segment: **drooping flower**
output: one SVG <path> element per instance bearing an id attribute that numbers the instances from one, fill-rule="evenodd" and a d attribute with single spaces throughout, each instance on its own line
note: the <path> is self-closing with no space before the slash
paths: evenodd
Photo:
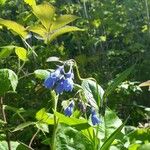
<path id="1" fill-rule="evenodd" d="M 70 117 L 72 115 L 74 106 L 74 102 L 72 101 L 69 105 L 64 111 L 65 115 Z"/>
<path id="2" fill-rule="evenodd" d="M 45 78 L 44 85 L 45 87 L 49 89 L 53 88 L 56 82 L 63 76 L 62 71 L 63 73 L 64 66 L 59 66 L 55 71 L 51 73 L 49 77 L 46 79 Z"/>
<path id="3" fill-rule="evenodd" d="M 96 113 L 95 109 L 93 107 L 91 110 L 91 120 L 93 125 L 96 125 L 100 123 L 101 122 L 99 118 Z"/>

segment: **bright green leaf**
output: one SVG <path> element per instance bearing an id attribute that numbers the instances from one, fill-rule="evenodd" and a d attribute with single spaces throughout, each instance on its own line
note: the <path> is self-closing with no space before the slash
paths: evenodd
<path id="1" fill-rule="evenodd" d="M 27 38 L 28 33 L 24 27 L 24 26 L 21 25 L 15 22 L 16 21 L 7 20 L 0 18 L 0 24 L 7 27 L 8 29 L 13 31 L 23 38 Z"/>
<path id="2" fill-rule="evenodd" d="M 19 59 L 20 59 L 24 61 L 28 60 L 27 59 L 27 50 L 22 47 L 15 47 L 15 52 Z"/>
<path id="3" fill-rule="evenodd" d="M 90 128 L 90 126 L 87 121 L 88 120 L 82 119 L 80 119 L 72 117 L 68 117 L 64 115 L 57 112 L 55 112 L 55 115 L 59 118 L 59 122 L 62 123 L 72 126 L 79 130 L 87 129 L 89 126 Z"/>
<path id="4" fill-rule="evenodd" d="M 150 150 L 150 143 L 146 143 L 148 144 L 144 144 L 137 149 L 139 150 Z"/>
<path id="5" fill-rule="evenodd" d="M 74 26 L 65 26 L 61 28 L 52 32 L 53 33 L 49 33 L 49 36 L 47 38 L 48 41 L 44 41 L 47 43 L 48 42 L 54 41 L 52 40 L 57 39 L 55 38 L 61 35 L 69 32 L 78 31 L 84 31 L 84 30 Z"/>
<path id="6" fill-rule="evenodd" d="M 24 2 L 33 7 L 36 6 L 36 1 L 34 0 L 24 0 Z"/>
<path id="7" fill-rule="evenodd" d="M 49 132 L 48 125 L 40 122 L 37 122 L 36 125 L 37 128 L 44 132 L 50 133 Z"/>
<path id="8" fill-rule="evenodd" d="M 48 32 L 52 23 L 52 20 L 54 16 L 55 12 L 55 8 L 51 5 L 47 3 L 42 3 L 44 4 L 37 5 L 34 7 L 33 8 L 33 12 L 37 18 L 41 21 L 42 25 L 47 29 Z"/>
<path id="9" fill-rule="evenodd" d="M 50 28 L 50 30 L 51 32 L 60 28 L 64 26 L 77 19 L 79 17 L 72 15 L 63 15 L 57 18 L 56 19 L 52 24 Z"/>
<path id="10" fill-rule="evenodd" d="M 54 123 L 53 114 L 47 113 L 45 109 L 46 108 L 43 108 L 37 112 L 36 115 L 36 119 L 42 123 L 45 123 L 49 125 L 53 125 Z"/>

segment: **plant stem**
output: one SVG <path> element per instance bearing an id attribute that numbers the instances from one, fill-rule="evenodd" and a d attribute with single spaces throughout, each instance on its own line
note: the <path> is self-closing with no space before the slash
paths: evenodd
<path id="1" fill-rule="evenodd" d="M 0 107 L 3 119 L 4 122 L 7 123 L 7 121 L 5 111 L 3 105 L 3 97 L 1 97 L 0 100 Z M 8 146 L 8 150 L 11 150 L 11 147 L 9 134 L 7 130 L 5 130 L 6 138 L 6 139 Z M 6 124 L 5 125 L 4 127 L 6 127 Z"/>
<path id="2" fill-rule="evenodd" d="M 54 125 L 53 132 L 52 141 L 51 148 L 52 150 L 56 150 L 56 136 L 58 124 L 58 122 L 57 118 L 54 113 Z M 54 91 L 51 92 L 53 97 L 52 100 L 53 98 L 53 108 L 55 114 L 55 111 L 57 111 L 57 109 L 58 97 L 54 92 Z"/>
<path id="3" fill-rule="evenodd" d="M 29 146 L 30 148 L 36 136 L 39 132 L 41 130 L 38 129 L 32 137 L 29 144 Z"/>

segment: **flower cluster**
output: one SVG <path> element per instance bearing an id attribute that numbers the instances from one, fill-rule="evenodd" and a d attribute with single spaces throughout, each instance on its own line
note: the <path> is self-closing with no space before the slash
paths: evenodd
<path id="1" fill-rule="evenodd" d="M 72 115 L 74 106 L 74 101 L 71 101 L 71 102 L 68 107 L 64 110 L 65 115 L 70 117 Z"/>
<path id="2" fill-rule="evenodd" d="M 57 94 L 60 94 L 64 92 L 62 91 L 72 91 L 73 87 L 73 83 L 74 85 L 73 80 L 74 76 L 72 66 L 70 66 L 70 69 L 66 74 L 64 70 L 64 64 L 63 66 L 59 66 L 55 71 L 51 73 L 49 77 L 46 80 L 45 78 L 44 85 L 45 87 L 49 89 L 54 89 Z"/>

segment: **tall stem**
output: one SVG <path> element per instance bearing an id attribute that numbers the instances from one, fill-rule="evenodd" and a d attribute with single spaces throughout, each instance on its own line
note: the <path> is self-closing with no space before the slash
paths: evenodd
<path id="1" fill-rule="evenodd" d="M 54 125 L 53 132 L 52 141 L 51 148 L 52 150 L 56 150 L 56 136 L 58 124 L 58 122 L 57 118 L 54 113 Z M 52 94 L 53 104 L 53 108 L 54 112 L 57 111 L 58 96 L 56 95 L 54 91 L 52 91 L 51 94 Z"/>
<path id="2" fill-rule="evenodd" d="M 3 119 L 4 122 L 7 123 L 7 121 L 5 111 L 3 105 L 3 97 L 1 97 L 0 100 L 0 107 Z M 8 146 L 8 150 L 11 150 L 11 147 L 9 134 L 7 130 L 5 130 L 6 138 L 6 139 Z M 6 126 L 6 125 L 5 123 L 4 129 Z"/>

